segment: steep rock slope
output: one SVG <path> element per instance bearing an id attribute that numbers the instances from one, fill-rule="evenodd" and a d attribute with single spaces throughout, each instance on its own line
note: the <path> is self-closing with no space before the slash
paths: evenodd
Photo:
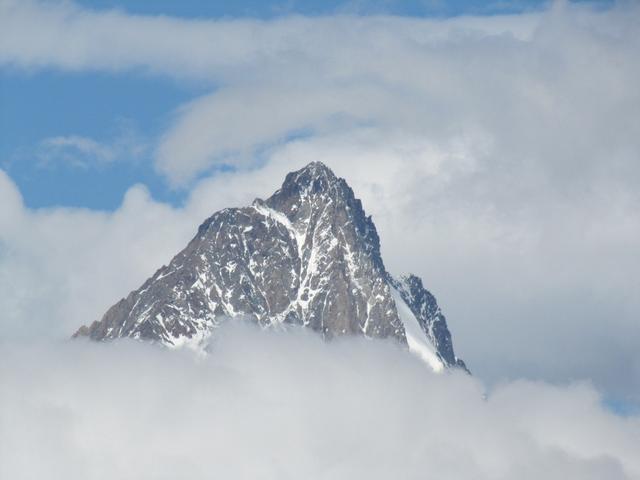
<path id="1" fill-rule="evenodd" d="M 193 240 L 165 266 L 161 268 L 139 288 L 110 308 L 101 320 L 78 330 L 74 336 L 87 336 L 96 341 L 126 337 L 159 342 L 170 347 L 186 345 L 202 348 L 223 319 L 238 317 L 249 318 L 264 326 L 302 325 L 320 333 L 326 338 L 344 335 L 361 335 L 371 338 L 393 338 L 419 352 L 437 370 L 450 366 L 466 367 L 454 354 L 446 321 L 432 295 L 423 288 L 420 278 L 409 276 L 396 280 L 386 271 L 380 254 L 379 239 L 371 218 L 366 216 L 361 203 L 346 182 L 321 163 L 315 162 L 296 172 L 288 174 L 281 188 L 265 201 L 258 199 L 249 207 L 227 209 L 217 212 L 202 224 Z M 407 321 L 412 329 L 407 337 Z"/>

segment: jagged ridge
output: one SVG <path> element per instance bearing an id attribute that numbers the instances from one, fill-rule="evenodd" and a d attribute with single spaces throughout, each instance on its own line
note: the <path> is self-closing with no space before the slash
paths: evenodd
<path id="1" fill-rule="evenodd" d="M 446 366 L 464 367 L 464 363 L 455 357 L 445 319 L 432 296 L 414 275 L 395 281 L 386 270 L 380 254 L 379 238 L 375 226 L 344 179 L 339 178 L 322 163 L 314 162 L 300 170 L 288 174 L 281 188 L 266 200 L 256 199 L 250 207 L 226 209 L 214 214 L 201 225 L 192 241 L 165 266 L 161 268 L 139 288 L 110 308 L 101 320 L 78 330 L 75 335 L 100 340 L 128 337 L 153 341 L 172 347 L 186 345 L 202 348 L 223 318 L 244 317 L 252 319 L 263 326 L 299 324 L 319 332 L 326 338 L 344 335 L 362 335 L 369 338 L 393 338 L 413 349 L 420 342 L 426 358 L 436 370 Z M 407 321 L 419 324 L 420 339 L 414 330 L 407 338 Z M 398 302 L 407 304 L 399 310 Z"/>

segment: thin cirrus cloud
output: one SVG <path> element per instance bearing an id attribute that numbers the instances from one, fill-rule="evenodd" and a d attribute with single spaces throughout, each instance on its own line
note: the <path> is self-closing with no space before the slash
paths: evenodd
<path id="1" fill-rule="evenodd" d="M 106 145 L 100 143 L 93 139 L 76 135 L 63 136 L 49 137 L 42 140 L 38 153 L 38 157 L 41 165 L 49 165 L 54 162 L 63 162 L 68 165 L 86 168 L 89 163 L 110 163 L 115 159 L 116 155 L 114 149 Z"/>
<path id="2" fill-rule="evenodd" d="M 100 141 L 89 137 L 77 135 L 67 135 L 48 137 L 41 141 L 33 153 L 39 167 L 53 168 L 61 164 L 65 166 L 84 169 L 100 167 L 118 162 L 125 161 L 131 163 L 143 159 L 147 153 L 149 148 L 147 141 L 140 137 L 128 122 L 122 122 L 115 136 L 104 141 Z"/>

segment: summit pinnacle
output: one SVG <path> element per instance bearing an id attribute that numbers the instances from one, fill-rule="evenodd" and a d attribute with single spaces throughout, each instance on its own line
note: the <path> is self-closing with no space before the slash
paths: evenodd
<path id="1" fill-rule="evenodd" d="M 380 254 L 379 238 L 371 217 L 366 215 L 361 203 L 344 179 L 337 177 L 325 164 L 314 162 L 299 170 L 288 174 L 279 190 L 266 200 L 257 199 L 248 207 L 224 209 L 206 219 L 188 245 L 141 286 L 110 308 L 101 319 L 79 329 L 73 337 L 86 336 L 96 341 L 127 337 L 160 343 L 170 347 L 188 346 L 203 348 L 223 320 L 240 317 L 251 319 L 263 327 L 297 325 L 312 329 L 328 339 L 345 335 L 359 335 L 369 338 L 392 338 L 407 346 L 437 370 L 454 366 L 466 369 L 463 362 L 455 356 L 446 322 L 433 296 L 424 288 L 420 279 L 412 275 L 395 280 L 386 270 Z"/>

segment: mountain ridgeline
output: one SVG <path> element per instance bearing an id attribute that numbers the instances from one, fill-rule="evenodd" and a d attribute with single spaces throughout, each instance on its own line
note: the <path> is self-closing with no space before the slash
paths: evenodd
<path id="1" fill-rule="evenodd" d="M 222 321 L 238 317 L 252 319 L 263 327 L 297 325 L 308 327 L 328 339 L 345 335 L 358 335 L 370 338 L 392 338 L 405 345 L 438 371 L 448 367 L 466 368 L 464 362 L 455 356 L 447 324 L 433 296 L 424 288 L 420 279 L 412 275 L 395 279 L 386 270 L 380 254 L 379 238 L 371 217 L 366 216 L 361 203 L 344 179 L 338 177 L 322 163 L 314 162 L 299 170 L 288 174 L 281 188 L 266 200 L 256 199 L 250 207 L 222 209 L 206 220 L 188 245 L 141 286 L 109 309 L 101 320 L 80 328 L 73 336 L 97 340 L 106 340 L 126 337 L 160 343 L 169 347 L 188 346 L 203 349 Z"/>

